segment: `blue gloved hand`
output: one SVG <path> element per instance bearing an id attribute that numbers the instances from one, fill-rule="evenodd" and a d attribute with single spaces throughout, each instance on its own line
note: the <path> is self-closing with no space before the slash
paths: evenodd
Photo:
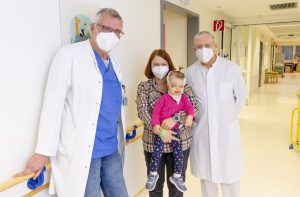
<path id="1" fill-rule="evenodd" d="M 38 187 L 42 186 L 44 182 L 44 172 L 46 171 L 46 167 L 44 166 L 40 174 L 35 180 L 32 178 L 28 179 L 27 186 L 29 189 L 33 190 L 37 188 Z"/>

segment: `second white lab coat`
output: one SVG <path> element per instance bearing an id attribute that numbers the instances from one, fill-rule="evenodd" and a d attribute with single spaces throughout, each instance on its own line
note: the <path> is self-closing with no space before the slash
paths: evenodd
<path id="1" fill-rule="evenodd" d="M 241 146 L 240 137 L 240 132 L 238 120 L 238 115 L 245 103 L 246 97 L 246 92 L 243 78 L 239 67 L 235 64 L 223 58 L 218 57 L 216 61 L 210 69 L 208 69 L 201 65 L 199 60 L 188 68 L 186 74 L 188 84 L 192 89 L 199 103 L 198 121 L 193 124 L 193 139 L 191 149 L 191 170 L 193 175 L 202 179 L 209 180 L 215 183 L 223 183 L 230 184 L 240 179 L 242 170 Z"/>
<path id="2" fill-rule="evenodd" d="M 59 50 L 54 59 L 50 69 L 44 99 L 43 106 L 41 114 L 36 152 L 43 155 L 50 156 L 51 166 L 51 172 L 49 194 L 57 193 L 58 197 L 80 197 L 84 196 L 92 154 L 96 130 L 102 95 L 102 76 L 100 72 L 91 46 L 89 40 L 65 46 Z M 125 137 L 125 127 L 124 110 L 122 106 L 121 115 L 119 120 L 118 131 L 119 150 L 122 156 L 124 155 Z M 110 56 L 118 80 L 121 81 L 121 75 L 118 63 Z"/>

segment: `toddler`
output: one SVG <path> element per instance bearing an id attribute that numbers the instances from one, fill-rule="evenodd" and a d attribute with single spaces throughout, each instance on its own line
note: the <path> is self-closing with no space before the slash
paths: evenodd
<path id="1" fill-rule="evenodd" d="M 183 94 L 185 83 L 185 77 L 183 73 L 179 71 L 171 71 L 167 76 L 168 93 L 165 94 L 159 98 L 154 107 L 152 115 L 152 120 L 151 122 L 153 129 L 154 134 L 156 134 L 154 138 L 154 148 L 151 159 L 150 168 L 150 173 L 146 184 L 146 188 L 149 192 L 155 189 L 156 183 L 159 177 L 157 171 L 160 159 L 163 151 L 164 143 L 161 138 L 163 138 L 165 134 L 166 130 L 160 127 L 161 122 L 165 119 L 171 117 L 177 113 L 184 110 L 186 112 L 187 116 L 185 125 L 181 125 L 177 123 L 170 129 L 176 133 L 175 138 L 180 139 L 179 130 L 181 126 L 191 127 L 193 120 L 195 116 L 195 111 L 193 106 L 186 95 Z M 174 158 L 174 173 L 169 179 L 171 183 L 175 185 L 175 186 L 179 191 L 183 192 L 188 191 L 184 183 L 182 175 L 183 161 L 183 155 L 180 141 L 172 140 L 171 144 L 172 146 Z"/>

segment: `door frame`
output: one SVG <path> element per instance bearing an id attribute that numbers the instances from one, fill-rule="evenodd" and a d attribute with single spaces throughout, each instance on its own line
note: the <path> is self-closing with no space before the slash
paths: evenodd
<path id="1" fill-rule="evenodd" d="M 262 66 L 263 62 L 263 43 L 264 42 L 260 41 L 260 45 L 259 58 L 259 76 L 258 87 L 261 87 L 262 77 L 262 70 L 263 64 Z"/>
<path id="2" fill-rule="evenodd" d="M 164 24 L 163 11 L 166 10 L 171 11 L 176 13 L 187 17 L 187 66 L 189 66 L 193 64 L 197 59 L 196 55 L 194 51 L 194 37 L 199 31 L 199 14 L 195 13 L 191 11 L 169 2 L 165 0 L 161 0 L 161 11 L 160 9 L 161 15 L 161 48 L 165 48 L 165 28 Z"/>

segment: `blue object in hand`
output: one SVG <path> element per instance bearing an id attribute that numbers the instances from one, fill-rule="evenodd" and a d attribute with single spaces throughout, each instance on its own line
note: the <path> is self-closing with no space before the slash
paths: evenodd
<path id="1" fill-rule="evenodd" d="M 46 170 L 45 166 L 44 166 L 40 174 L 35 180 L 32 178 L 28 179 L 27 186 L 29 189 L 33 190 L 42 185 L 43 185 L 44 181 L 44 173 Z"/>

